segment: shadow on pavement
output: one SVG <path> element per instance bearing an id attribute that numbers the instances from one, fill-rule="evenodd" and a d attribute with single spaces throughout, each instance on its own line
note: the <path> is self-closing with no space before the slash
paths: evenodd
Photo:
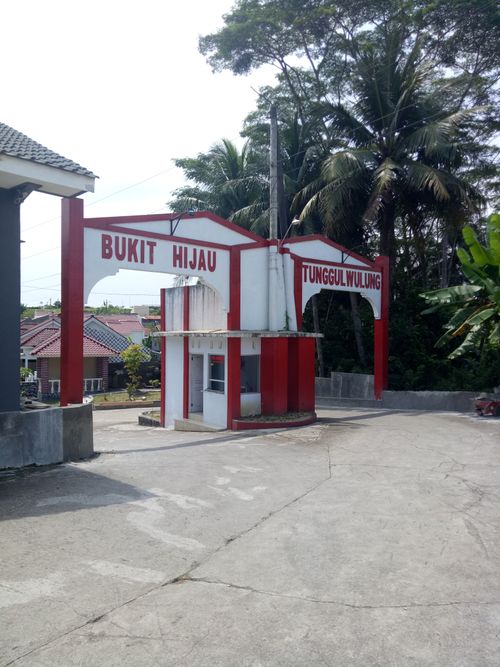
<path id="1" fill-rule="evenodd" d="M 325 423 L 334 424 L 340 422 L 347 422 L 373 419 L 379 417 L 397 415 L 414 417 L 419 415 L 432 414 L 436 414 L 432 411 L 386 410 L 378 410 L 370 413 L 357 414 L 340 417 L 318 417 L 317 421 L 320 423 Z M 324 410 L 333 410 L 336 408 L 317 408 Z M 345 412 L 346 408 L 338 408 Z M 357 411 L 354 407 L 353 412 Z"/>
<path id="2" fill-rule="evenodd" d="M 75 466 L 58 466 L 38 473 L 0 479 L 0 522 L 17 518 L 42 516 L 67 512 L 73 512 L 98 507 L 128 503 L 143 500 L 153 496 L 136 487 L 105 476 L 82 470 Z"/>

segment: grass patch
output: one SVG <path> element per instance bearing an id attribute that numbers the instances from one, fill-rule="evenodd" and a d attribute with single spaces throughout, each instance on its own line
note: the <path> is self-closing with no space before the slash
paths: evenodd
<path id="1" fill-rule="evenodd" d="M 119 403 L 129 402 L 128 392 L 124 391 L 119 391 L 115 392 L 110 392 L 93 395 L 93 401 L 95 405 Z M 150 401 L 160 401 L 160 391 L 152 390 L 154 391 L 147 391 L 141 390 L 134 396 L 130 402 L 138 405 L 145 400 Z"/>

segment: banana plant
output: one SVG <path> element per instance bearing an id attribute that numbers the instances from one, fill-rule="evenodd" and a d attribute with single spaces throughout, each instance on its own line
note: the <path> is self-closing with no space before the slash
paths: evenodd
<path id="1" fill-rule="evenodd" d="M 440 347 L 454 340 L 460 341 L 457 347 L 447 357 L 451 359 L 472 352 L 486 343 L 493 348 L 500 348 L 500 214 L 492 214 L 487 221 L 487 244 L 483 247 L 471 226 L 465 226 L 462 232 L 466 248 L 456 250 L 463 274 L 468 281 L 463 284 L 420 294 L 430 306 L 424 313 L 431 313 L 445 308 L 453 312 L 444 327 L 445 331 L 436 343 L 436 347 Z"/>

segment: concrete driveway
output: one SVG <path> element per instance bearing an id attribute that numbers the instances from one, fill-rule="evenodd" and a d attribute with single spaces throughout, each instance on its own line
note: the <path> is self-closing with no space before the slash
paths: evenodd
<path id="1" fill-rule="evenodd" d="M 0 665 L 89 666 L 117 665 L 260 666 L 498 666 L 500 662 L 500 421 L 453 414 L 331 409 L 319 411 L 320 422 L 302 429 L 245 433 L 176 433 L 136 426 L 136 411 L 94 412 L 96 448 L 102 453 L 91 461 L 0 477 Z"/>

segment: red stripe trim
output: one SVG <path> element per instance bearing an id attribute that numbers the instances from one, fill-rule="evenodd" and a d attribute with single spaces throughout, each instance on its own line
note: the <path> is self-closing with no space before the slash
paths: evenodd
<path id="1" fill-rule="evenodd" d="M 257 421 L 245 420 L 245 418 L 233 420 L 231 430 L 235 431 L 246 430 L 276 429 L 280 429 L 303 426 L 311 424 L 317 421 L 316 413 L 314 413 L 300 420 L 286 420 L 281 419 L 278 421 Z"/>
<path id="2" fill-rule="evenodd" d="M 296 315 L 297 328 L 299 332 L 302 328 L 303 311 L 302 310 L 302 291 L 303 287 L 302 276 L 303 271 L 302 270 L 303 262 L 300 257 L 292 255 L 292 258 L 294 262 L 294 296 Z"/>
<path id="3" fill-rule="evenodd" d="M 230 283 L 229 310 L 227 318 L 227 325 L 229 330 L 239 330 L 241 325 L 241 253 L 240 249 L 232 247 L 230 251 L 230 266 L 229 277 Z"/>
<path id="4" fill-rule="evenodd" d="M 295 243 L 308 242 L 316 240 L 324 243 L 339 250 L 345 254 L 369 265 L 375 267 L 375 262 L 372 261 L 334 242 L 319 234 L 312 234 L 314 235 L 303 236 L 299 236 L 288 239 L 284 242 L 284 245 L 294 244 Z"/>
<path id="5" fill-rule="evenodd" d="M 162 335 L 161 340 L 161 394 L 160 401 L 161 399 L 160 414 L 160 423 L 162 427 L 165 427 L 166 417 L 165 411 L 166 391 L 166 337 Z M 164 287 L 160 291 L 160 327 L 162 331 L 166 331 L 166 291 Z"/>
<path id="6" fill-rule="evenodd" d="M 267 240 L 261 238 L 260 241 L 253 243 L 238 244 L 230 247 L 235 249 L 242 250 L 249 250 L 261 248 L 266 247 L 268 247 L 269 243 Z"/>
<path id="7" fill-rule="evenodd" d="M 202 241 L 186 238 L 153 232 L 137 230 L 123 227 L 115 226 L 110 229 L 99 224 L 88 223 L 86 220 L 84 228 L 101 230 L 107 233 L 115 232 L 124 235 L 133 237 L 135 236 L 148 238 L 152 238 L 156 240 L 164 240 L 174 243 L 178 243 L 218 249 L 228 251 L 234 246 L 225 245 L 207 241 Z"/>

